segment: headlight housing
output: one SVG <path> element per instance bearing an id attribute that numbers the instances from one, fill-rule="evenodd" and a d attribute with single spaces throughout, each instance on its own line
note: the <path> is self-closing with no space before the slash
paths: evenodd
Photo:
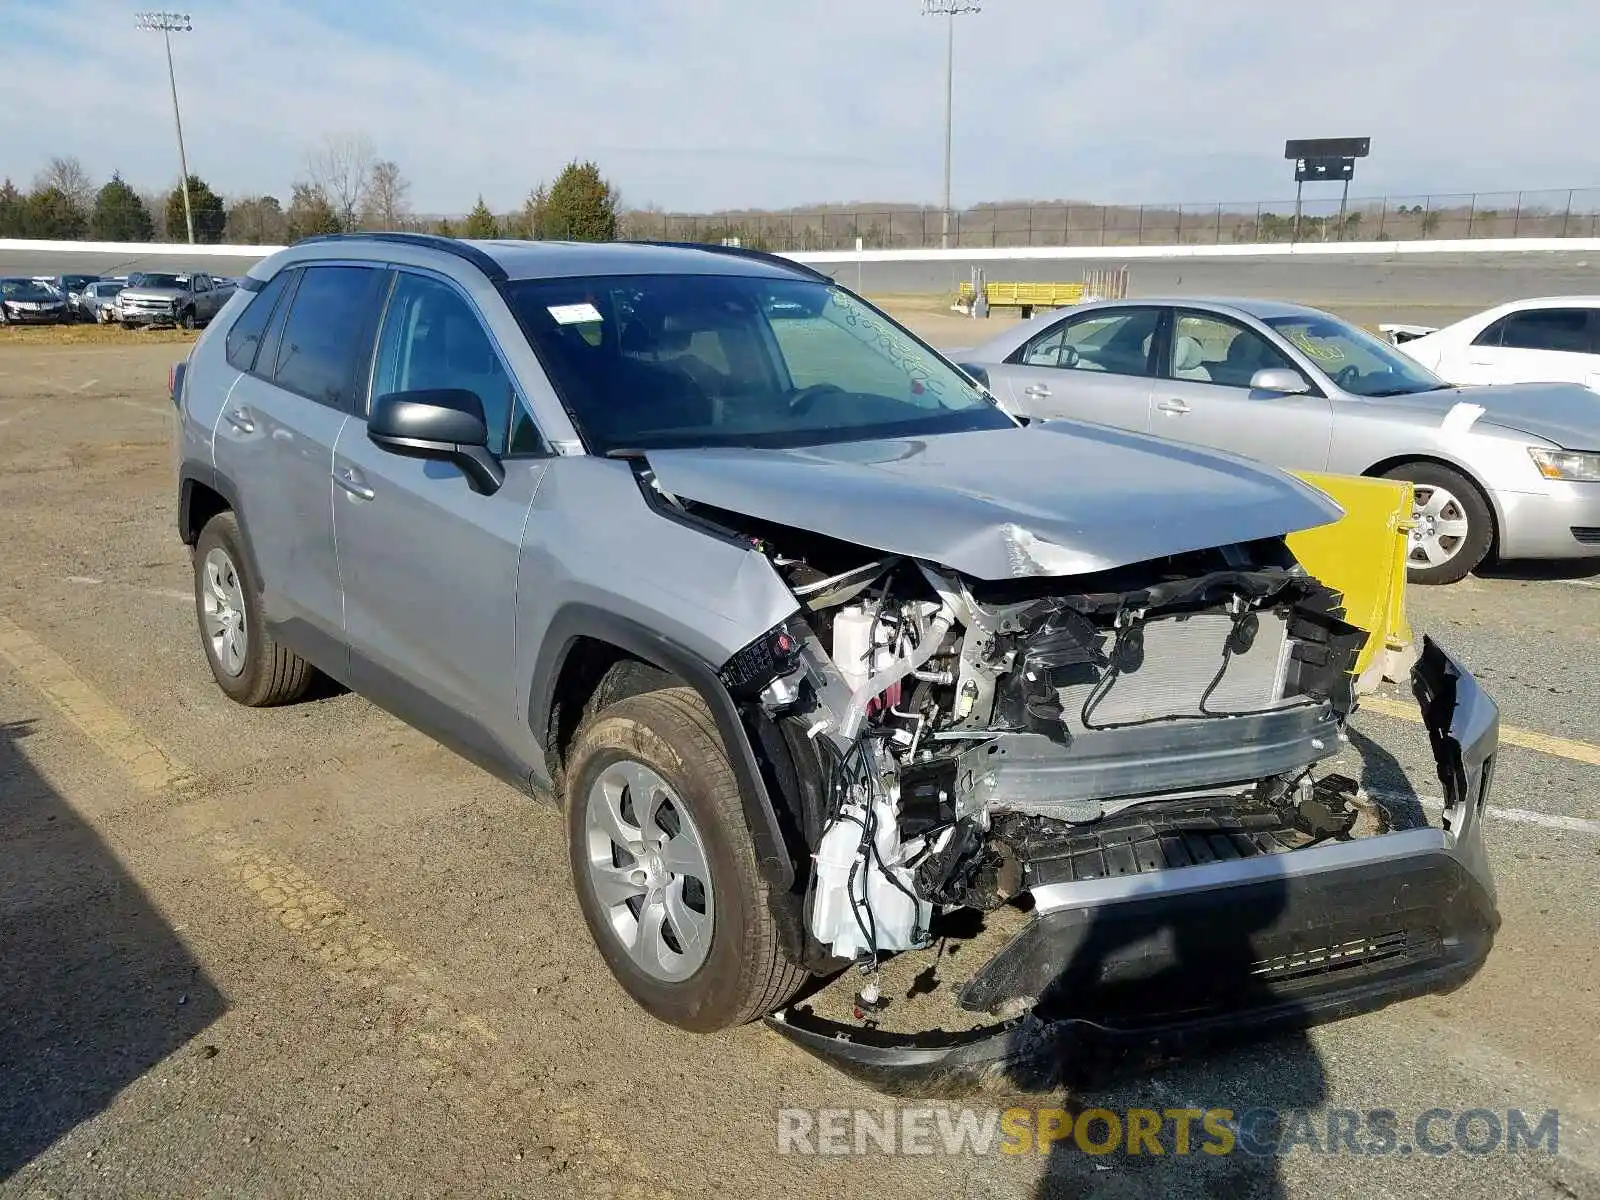
<path id="1" fill-rule="evenodd" d="M 1529 452 L 1538 470 L 1546 479 L 1576 482 L 1600 482 L 1600 452 L 1576 451 L 1530 447 Z"/>

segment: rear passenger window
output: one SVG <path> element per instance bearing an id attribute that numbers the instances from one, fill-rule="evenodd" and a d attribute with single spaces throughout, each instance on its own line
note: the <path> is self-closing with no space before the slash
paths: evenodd
<path id="1" fill-rule="evenodd" d="M 277 355 L 274 379 L 278 385 L 333 408 L 349 411 L 356 362 L 366 360 L 366 341 L 377 285 L 384 273 L 371 267 L 316 266 L 306 268 L 290 307 Z"/>
<path id="2" fill-rule="evenodd" d="M 293 271 L 285 270 L 278 273 L 253 298 L 229 330 L 226 341 L 226 357 L 229 364 L 239 371 L 248 372 L 253 371 L 259 345 L 276 305 L 284 293 Z"/>
<path id="3" fill-rule="evenodd" d="M 1500 346 L 1513 348 L 1583 353 L 1590 353 L 1592 349 L 1588 331 L 1589 311 L 1584 309 L 1532 309 L 1504 317 Z"/>

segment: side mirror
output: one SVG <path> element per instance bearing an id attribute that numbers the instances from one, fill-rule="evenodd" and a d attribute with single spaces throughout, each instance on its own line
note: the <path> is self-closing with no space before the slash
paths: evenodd
<path id="1" fill-rule="evenodd" d="M 440 389 L 390 393 L 375 398 L 367 422 L 367 437 L 379 447 L 397 455 L 450 462 L 459 467 L 473 490 L 485 495 L 495 493 L 504 482 L 504 469 L 499 459 L 487 448 L 488 432 L 480 398 L 472 391 L 461 389 Z"/>
<path id="2" fill-rule="evenodd" d="M 1250 381 L 1250 390 L 1272 392 L 1287 395 L 1308 394 L 1311 389 L 1309 383 L 1298 371 L 1288 368 L 1265 368 L 1255 372 Z"/>

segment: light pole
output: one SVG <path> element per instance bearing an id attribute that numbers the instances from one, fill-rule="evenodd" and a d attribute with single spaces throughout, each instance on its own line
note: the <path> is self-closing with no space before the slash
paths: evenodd
<path id="1" fill-rule="evenodd" d="M 170 42 L 170 33 L 192 31 L 191 14 L 166 11 L 144 11 L 135 14 L 137 27 L 142 30 L 163 32 L 180 158 L 181 181 L 188 242 L 194 244 L 195 238 L 189 187 L 189 180 Z"/>
<path id="2" fill-rule="evenodd" d="M 945 140 L 943 206 L 941 244 L 944 249 L 949 247 L 952 207 L 951 184 L 952 169 L 954 29 L 956 15 L 981 13 L 981 5 L 963 0 L 924 0 L 923 16 L 943 16 L 947 23 L 947 62 L 945 100 Z"/>

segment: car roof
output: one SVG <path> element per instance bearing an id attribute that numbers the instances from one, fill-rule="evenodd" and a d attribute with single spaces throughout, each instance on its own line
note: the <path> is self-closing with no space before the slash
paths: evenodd
<path id="1" fill-rule="evenodd" d="M 1494 310 L 1524 308 L 1583 307 L 1600 307 L 1600 296 L 1590 295 L 1566 295 L 1564 296 L 1546 296 L 1525 298 L 1508 301 L 1496 306 Z"/>
<path id="2" fill-rule="evenodd" d="M 687 274 L 826 279 L 812 268 L 770 254 L 733 247 L 655 242 L 582 242 L 455 239 L 426 234 L 358 233 L 305 239 L 268 261 L 284 263 L 313 261 L 321 256 L 380 261 L 414 261 L 415 251 L 447 254 L 469 261 L 498 280 L 546 279 L 635 274 Z"/>
<path id="3" fill-rule="evenodd" d="M 1115 302 L 1120 304 L 1154 306 L 1168 306 L 1209 309 L 1247 315 L 1262 320 L 1290 317 L 1325 317 L 1331 314 L 1315 308 L 1290 302 L 1255 298 L 1203 296 L 1167 296 L 1163 297 L 1142 297 Z"/>

